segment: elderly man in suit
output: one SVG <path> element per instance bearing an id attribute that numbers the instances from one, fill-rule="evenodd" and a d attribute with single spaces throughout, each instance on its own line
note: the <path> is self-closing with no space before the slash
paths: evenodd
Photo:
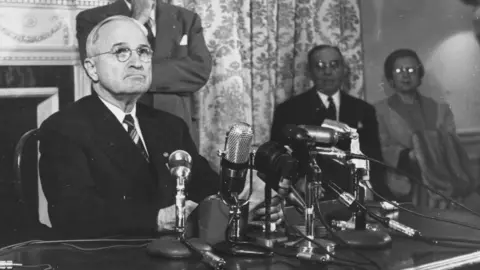
<path id="1" fill-rule="evenodd" d="M 279 105 L 275 110 L 271 134 L 271 139 L 277 141 L 283 141 L 282 128 L 287 124 L 321 125 L 326 118 L 342 122 L 358 130 L 362 152 L 368 156 L 380 160 L 382 159 L 378 131 L 378 126 L 374 107 L 363 100 L 353 97 L 341 90 L 344 82 L 348 75 L 347 66 L 341 52 L 338 47 L 327 45 L 317 45 L 308 52 L 308 66 L 309 76 L 315 86 L 304 93 L 294 97 Z M 321 160 L 321 166 L 325 174 L 342 187 L 347 190 L 351 188 L 348 180 L 349 176 L 345 169 L 330 160 Z M 372 163 L 370 177 L 374 189 L 385 195 L 386 188 L 383 182 L 383 174 L 381 168 Z M 349 141 L 342 141 L 336 146 L 343 150 L 349 150 Z M 336 195 L 326 190 L 325 199 L 333 199 Z"/>
<path id="2" fill-rule="evenodd" d="M 168 113 L 137 103 L 140 96 L 148 90 L 152 79 L 152 50 L 138 22 L 131 18 L 119 15 L 110 17 L 101 22 L 92 30 L 87 39 L 84 66 L 93 83 L 94 94 L 81 99 L 65 109 L 49 117 L 41 126 L 40 153 L 40 170 L 44 191 L 49 204 L 49 212 L 53 228 L 65 237 L 96 237 L 120 234 L 146 234 L 173 228 L 175 220 L 175 193 L 176 183 L 167 166 L 169 154 L 178 149 L 187 151 L 191 155 L 193 164 L 191 178 L 187 186 L 186 213 L 190 213 L 200 201 L 218 191 L 218 175 L 209 166 L 207 160 L 199 154 L 184 122 L 179 118 Z"/>
<path id="3" fill-rule="evenodd" d="M 149 93 L 153 93 L 153 103 L 154 107 L 171 113 L 181 118 L 186 122 L 193 137 L 196 138 L 197 130 L 193 128 L 192 117 L 192 95 L 208 82 L 212 66 L 211 56 L 206 46 L 200 19 L 198 15 L 186 9 L 165 3 L 161 0 L 117 0 L 111 4 L 83 11 L 77 15 L 76 21 L 77 35 L 81 60 L 85 60 L 86 50 L 86 38 L 95 25 L 109 16 L 118 15 L 130 16 L 145 26 L 145 30 L 154 53 L 152 63 L 154 75 Z M 147 104 L 152 105 L 152 96 L 146 96 L 142 98 Z"/>

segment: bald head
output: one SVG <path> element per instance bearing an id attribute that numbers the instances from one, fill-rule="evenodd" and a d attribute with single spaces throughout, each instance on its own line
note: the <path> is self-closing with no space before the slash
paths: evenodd
<path id="1" fill-rule="evenodd" d="M 92 29 L 87 38 L 86 43 L 86 57 L 91 57 L 101 52 L 98 48 L 98 41 L 101 37 L 106 32 L 108 33 L 108 29 L 105 31 L 105 28 L 110 28 L 113 27 L 118 29 L 122 29 L 121 25 L 130 24 L 137 28 L 140 32 L 145 33 L 142 25 L 135 20 L 129 17 L 121 15 L 112 16 L 105 19 L 99 23 Z M 148 36 L 144 35 L 146 40 Z"/>

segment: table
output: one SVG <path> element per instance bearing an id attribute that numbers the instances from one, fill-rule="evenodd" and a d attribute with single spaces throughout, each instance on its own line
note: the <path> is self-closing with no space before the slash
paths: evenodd
<path id="1" fill-rule="evenodd" d="M 0 256 L 0 260 L 12 260 L 26 265 L 49 264 L 56 269 L 114 269 L 118 270 L 129 269 L 140 269 L 144 270 L 155 269 L 209 269 L 197 260 L 176 261 L 150 257 L 143 248 L 123 248 L 99 251 L 79 251 L 67 246 L 57 245 L 33 245 L 33 246 Z M 472 250 L 447 248 L 430 246 L 426 244 L 402 238 L 394 237 L 392 248 L 379 251 L 366 251 L 361 253 L 378 262 L 383 269 L 402 269 L 448 258 L 474 251 Z M 428 236 L 447 237 L 457 237 L 480 240 L 480 231 L 417 217 L 405 212 L 400 212 L 399 221 L 419 230 Z M 277 270 L 290 269 L 354 269 L 350 268 L 330 266 L 323 268 L 319 264 L 302 263 L 297 260 L 276 256 L 271 258 L 232 258 L 224 257 L 227 261 L 227 269 L 273 269 Z M 444 210 L 417 210 L 416 211 L 461 222 L 480 226 L 480 218 L 464 212 Z M 337 250 L 335 254 L 359 261 L 364 261 L 348 250 Z M 31 269 L 43 269 L 46 267 L 28 268 Z M 464 269 L 478 269 L 478 266 Z M 368 269 L 376 269 L 372 267 Z"/>

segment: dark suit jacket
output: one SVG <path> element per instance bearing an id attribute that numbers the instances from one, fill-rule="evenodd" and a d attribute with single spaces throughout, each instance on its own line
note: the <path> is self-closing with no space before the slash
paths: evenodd
<path id="1" fill-rule="evenodd" d="M 145 160 L 138 149 L 113 113 L 93 94 L 80 100 L 69 107 L 49 117 L 41 126 L 40 153 L 40 173 L 45 194 L 49 204 L 49 213 L 53 229 L 62 233 L 67 237 L 94 237 L 124 233 L 153 232 L 157 225 L 157 214 L 160 209 L 174 204 L 176 181 L 167 168 L 169 154 L 180 149 L 187 151 L 193 158 L 192 177 L 187 185 L 188 199 L 198 202 L 209 196 L 216 193 L 218 189 L 218 176 L 210 167 L 205 159 L 199 155 L 184 122 L 171 114 L 153 109 L 141 104 L 137 104 L 137 115 L 146 146 L 150 156 L 150 164 Z"/>
<path id="2" fill-rule="evenodd" d="M 192 125 L 192 94 L 205 85 L 209 78 L 212 67 L 212 59 L 205 42 L 200 17 L 195 13 L 183 8 L 164 3 L 158 0 L 156 11 L 156 37 L 153 60 L 153 74 L 151 92 L 155 93 L 154 100 L 155 108 L 169 112 L 183 119 L 191 131 Z M 85 60 L 86 50 L 86 38 L 95 25 L 110 16 L 119 15 L 131 16 L 131 11 L 123 0 L 118 0 L 111 4 L 83 11 L 77 15 L 76 22 L 77 36 L 81 60 Z M 179 44 L 184 34 L 188 36 L 188 45 L 183 47 Z"/>
<path id="3" fill-rule="evenodd" d="M 339 121 L 357 129 L 360 137 L 360 144 L 362 152 L 366 155 L 375 159 L 382 160 L 381 148 L 379 138 L 378 125 L 375 110 L 373 106 L 362 100 L 341 92 L 340 97 L 340 104 Z M 277 106 L 275 110 L 271 133 L 271 140 L 283 142 L 282 128 L 287 124 L 321 125 L 326 117 L 326 109 L 323 103 L 314 89 L 310 90 L 292 98 Z M 348 180 L 348 172 L 338 165 L 338 164 L 327 159 L 322 159 L 320 163 L 325 176 L 329 176 L 338 184 L 345 189 L 349 190 L 351 187 Z M 388 196 L 387 190 L 384 181 L 383 172 L 382 168 L 371 162 L 371 170 L 370 172 L 371 182 L 376 191 Z M 345 150 L 350 150 L 350 140 L 339 142 L 336 147 Z M 325 199 L 333 199 L 335 195 L 327 191 Z M 346 171 L 341 174 L 340 171 Z"/>

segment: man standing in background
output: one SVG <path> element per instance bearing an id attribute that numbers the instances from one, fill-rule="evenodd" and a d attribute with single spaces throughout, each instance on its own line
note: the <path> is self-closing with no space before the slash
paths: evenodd
<path id="1" fill-rule="evenodd" d="M 145 27 L 144 31 L 148 34 L 148 39 L 154 51 L 152 62 L 152 85 L 148 93 L 153 95 L 145 95 L 142 100 L 146 104 L 152 105 L 156 108 L 173 114 L 183 119 L 186 123 L 192 136 L 198 145 L 198 132 L 192 123 L 193 94 L 204 86 L 209 78 L 212 66 L 211 56 L 206 46 L 200 18 L 197 14 L 186 9 L 165 3 L 161 0 L 118 0 L 111 4 L 83 11 L 77 15 L 76 22 L 77 36 L 82 63 L 85 58 L 85 53 L 86 38 L 95 25 L 107 17 L 121 15 L 132 17 Z"/>

